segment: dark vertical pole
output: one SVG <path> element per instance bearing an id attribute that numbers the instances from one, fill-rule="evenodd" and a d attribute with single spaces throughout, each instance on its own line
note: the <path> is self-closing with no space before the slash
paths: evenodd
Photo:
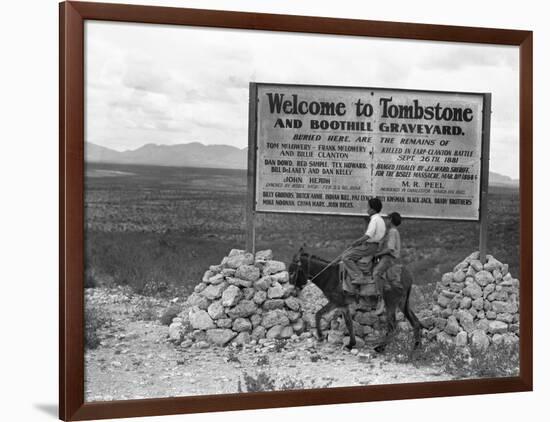
<path id="1" fill-rule="evenodd" d="M 488 196 L 489 174 L 490 135 L 491 112 L 491 94 L 489 93 L 484 94 L 483 109 L 482 147 L 481 164 L 481 185 L 480 208 L 480 244 L 479 248 L 480 254 L 480 261 L 484 264 L 486 260 L 488 237 Z"/>
<path id="2" fill-rule="evenodd" d="M 255 242 L 255 185 L 256 163 L 256 147 L 257 125 L 257 85 L 254 83 L 250 83 L 249 92 L 249 120 L 248 143 L 247 178 L 246 220 L 246 238 L 245 249 L 254 254 L 256 249 Z"/>

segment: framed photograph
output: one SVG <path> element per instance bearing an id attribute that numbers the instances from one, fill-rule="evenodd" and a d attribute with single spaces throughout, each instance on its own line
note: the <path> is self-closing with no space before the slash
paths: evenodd
<path id="1" fill-rule="evenodd" d="M 79 420 L 524 391 L 532 391 L 532 32 L 526 31 L 98 3 L 63 2 L 60 11 L 60 419 Z"/>

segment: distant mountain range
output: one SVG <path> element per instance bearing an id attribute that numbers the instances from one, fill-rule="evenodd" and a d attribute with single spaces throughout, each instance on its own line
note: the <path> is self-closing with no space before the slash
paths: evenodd
<path id="1" fill-rule="evenodd" d="M 170 145 L 146 144 L 134 150 L 118 151 L 87 142 L 85 146 L 85 157 L 87 162 L 102 163 L 111 163 L 170 166 L 241 169 L 247 169 L 247 148 L 241 149 L 226 145 L 207 145 L 197 142 L 182 144 Z M 489 185 L 506 186 L 518 186 L 520 181 L 498 173 L 490 172 Z"/>

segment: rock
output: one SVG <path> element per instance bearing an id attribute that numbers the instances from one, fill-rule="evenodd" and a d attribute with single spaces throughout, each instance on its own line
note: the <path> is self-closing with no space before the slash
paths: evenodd
<path id="1" fill-rule="evenodd" d="M 195 293 L 199 293 L 203 291 L 207 286 L 207 284 L 203 282 L 201 282 L 194 287 L 194 291 Z"/>
<path id="2" fill-rule="evenodd" d="M 181 322 L 173 322 L 169 327 L 169 337 L 171 341 L 177 342 L 181 341 L 183 333 L 183 326 Z"/>
<path id="3" fill-rule="evenodd" d="M 254 284 L 255 289 L 260 290 L 266 290 L 270 287 L 272 282 L 272 278 L 269 276 L 265 276 L 267 277 L 263 277 L 256 281 Z"/>
<path id="4" fill-rule="evenodd" d="M 214 284 L 214 285 L 222 283 L 224 280 L 224 275 L 220 273 L 211 277 L 208 281 L 210 284 Z"/>
<path id="5" fill-rule="evenodd" d="M 502 335 L 503 341 L 504 344 L 509 345 L 513 345 L 518 343 L 519 342 L 519 338 L 514 334 L 510 333 L 506 333 Z"/>
<path id="6" fill-rule="evenodd" d="M 447 286 L 452 282 L 454 281 L 454 273 L 451 272 L 443 274 L 441 283 L 445 286 Z"/>
<path id="7" fill-rule="evenodd" d="M 224 291 L 223 292 L 221 302 L 223 306 L 230 307 L 234 306 L 238 303 L 242 296 L 241 290 L 236 286 L 235 285 L 231 285 Z"/>
<path id="8" fill-rule="evenodd" d="M 489 322 L 488 332 L 492 334 L 499 334 L 506 333 L 508 330 L 508 324 L 505 323 L 501 321 L 496 320 L 494 321 Z"/>
<path id="9" fill-rule="evenodd" d="M 270 328 L 276 325 L 286 326 L 290 322 L 285 312 L 279 309 L 275 309 L 264 314 L 261 324 L 263 326 L 266 328 Z"/>
<path id="10" fill-rule="evenodd" d="M 259 268 L 253 265 L 243 265 L 239 266 L 236 272 L 235 277 L 240 279 L 245 280 L 252 282 L 257 281 L 260 277 L 260 272 Z"/>
<path id="11" fill-rule="evenodd" d="M 475 259 L 470 262 L 470 266 L 477 272 L 479 272 L 483 270 L 483 264 L 478 260 L 480 259 Z"/>
<path id="12" fill-rule="evenodd" d="M 280 309 L 284 308 L 285 303 L 283 299 L 268 299 L 270 300 L 266 300 L 263 304 L 263 309 L 267 310 Z"/>
<path id="13" fill-rule="evenodd" d="M 203 310 L 194 307 L 189 310 L 189 322 L 194 329 L 203 330 L 207 330 L 215 327 L 216 326 L 213 321 L 209 314 L 204 310 Z"/>
<path id="14" fill-rule="evenodd" d="M 213 320 L 221 319 L 226 317 L 223 305 L 222 305 L 221 301 L 217 300 L 219 301 L 212 302 L 208 308 L 208 313 Z"/>
<path id="15" fill-rule="evenodd" d="M 475 300 L 482 297 L 482 291 L 480 286 L 476 284 L 470 284 L 463 290 L 463 294 Z"/>
<path id="16" fill-rule="evenodd" d="M 509 324 L 514 322 L 514 315 L 513 315 L 509 313 L 498 313 L 496 319 L 499 321 L 501 321 Z"/>
<path id="17" fill-rule="evenodd" d="M 210 278 L 214 275 L 214 272 L 210 270 L 207 270 L 204 274 L 202 280 L 202 282 L 207 283 L 209 283 Z"/>
<path id="18" fill-rule="evenodd" d="M 502 344 L 503 340 L 503 338 L 502 334 L 494 334 L 491 340 L 494 345 L 498 345 Z"/>
<path id="19" fill-rule="evenodd" d="M 227 283 L 223 282 L 222 283 L 215 285 L 209 285 L 206 289 L 201 292 L 201 295 L 205 297 L 210 300 L 214 300 L 220 298 L 222 294 L 222 293 L 226 288 L 227 287 Z"/>
<path id="20" fill-rule="evenodd" d="M 497 260 L 493 258 L 489 258 L 483 267 L 484 270 L 492 272 L 492 271 L 499 270 L 502 268 L 502 263 L 501 263 Z"/>
<path id="21" fill-rule="evenodd" d="M 469 265 L 469 263 L 465 261 L 462 262 L 458 264 L 454 267 L 453 272 L 462 271 L 466 271 Z"/>
<path id="22" fill-rule="evenodd" d="M 516 303 L 512 303 L 499 301 L 496 301 L 492 302 L 492 310 L 497 313 L 515 313 L 518 311 L 518 307 Z"/>
<path id="23" fill-rule="evenodd" d="M 260 305 L 265 301 L 267 297 L 267 293 L 263 290 L 257 290 L 254 295 L 253 300 L 256 304 Z"/>
<path id="24" fill-rule="evenodd" d="M 354 317 L 353 319 L 359 323 L 365 325 L 373 325 L 377 322 L 379 318 L 376 315 L 365 312 L 361 312 L 361 313 L 358 312 Z"/>
<path id="25" fill-rule="evenodd" d="M 291 338 L 294 333 L 292 326 L 286 326 L 281 330 L 280 334 L 280 338 L 286 339 Z"/>
<path id="26" fill-rule="evenodd" d="M 304 332 L 305 328 L 305 323 L 302 319 L 298 319 L 297 321 L 292 324 L 293 331 L 297 334 L 299 335 Z"/>
<path id="27" fill-rule="evenodd" d="M 486 318 L 490 320 L 495 320 L 497 315 L 496 312 L 492 311 L 487 311 L 486 314 Z"/>
<path id="28" fill-rule="evenodd" d="M 227 278 L 227 280 L 228 283 L 235 286 L 247 288 L 252 286 L 253 285 L 252 281 L 240 279 L 241 278 L 232 277 Z"/>
<path id="29" fill-rule="evenodd" d="M 253 299 L 254 295 L 256 291 L 255 289 L 251 287 L 247 287 L 247 288 L 242 289 L 243 297 L 245 300 L 249 300 Z"/>
<path id="30" fill-rule="evenodd" d="M 265 338 L 266 334 L 266 330 L 263 326 L 259 325 L 252 330 L 251 336 L 252 338 L 257 340 L 260 339 Z"/>
<path id="31" fill-rule="evenodd" d="M 484 332 L 487 332 L 489 327 L 489 322 L 487 319 L 483 318 L 475 322 L 475 328 L 476 330 L 480 330 Z"/>
<path id="32" fill-rule="evenodd" d="M 249 317 L 255 313 L 258 309 L 256 305 L 253 301 L 249 300 L 241 300 L 236 306 L 227 310 L 227 314 L 233 319 L 240 317 L 242 318 Z"/>
<path id="33" fill-rule="evenodd" d="M 458 283 L 462 283 L 465 279 L 466 277 L 465 273 L 461 270 L 459 270 L 453 273 L 453 278 L 454 282 Z"/>
<path id="34" fill-rule="evenodd" d="M 242 266 L 251 265 L 254 263 L 254 256 L 249 253 L 244 254 L 236 254 L 232 256 L 228 256 L 224 263 L 225 266 L 230 268 L 237 269 Z"/>
<path id="35" fill-rule="evenodd" d="M 288 283 L 289 279 L 289 274 L 287 270 L 271 275 L 271 278 L 275 281 L 281 284 L 283 284 Z"/>
<path id="36" fill-rule="evenodd" d="M 266 332 L 266 338 L 269 339 L 275 339 L 280 338 L 281 332 L 283 329 L 284 328 L 283 325 L 276 325 L 272 327 Z"/>
<path id="37" fill-rule="evenodd" d="M 458 333 L 455 339 L 455 344 L 460 347 L 466 346 L 468 341 L 468 336 L 466 332 L 464 331 L 462 331 Z"/>
<path id="38" fill-rule="evenodd" d="M 237 334 L 229 329 L 221 329 L 210 329 L 206 331 L 207 337 L 210 342 L 218 345 L 223 346 L 230 342 Z"/>
<path id="39" fill-rule="evenodd" d="M 459 311 L 458 315 L 458 319 L 463 329 L 468 333 L 469 333 L 473 332 L 475 327 L 474 324 L 474 319 L 472 315 L 468 312 L 464 311 Z"/>
<path id="40" fill-rule="evenodd" d="M 243 318 L 237 318 L 233 323 L 232 329 L 236 332 L 250 331 L 252 330 L 252 326 L 251 322 L 247 319 Z"/>
<path id="41" fill-rule="evenodd" d="M 295 322 L 301 317 L 301 313 L 300 312 L 292 311 L 288 311 L 287 313 L 288 319 L 289 317 L 290 322 Z"/>
<path id="42" fill-rule="evenodd" d="M 222 274 L 226 277 L 234 277 L 235 273 L 236 273 L 236 269 L 230 268 L 225 268 L 223 269 L 222 270 Z"/>
<path id="43" fill-rule="evenodd" d="M 191 333 L 191 337 L 195 342 L 200 341 L 206 340 L 206 332 L 203 330 L 196 329 Z"/>
<path id="44" fill-rule="evenodd" d="M 453 344 L 454 342 L 453 338 L 446 333 L 444 332 L 439 332 L 438 334 L 437 332 L 436 339 L 437 341 L 442 343 Z"/>
<path id="45" fill-rule="evenodd" d="M 488 271 L 482 270 L 475 275 L 475 280 L 478 285 L 482 287 L 494 282 L 495 281 L 493 275 Z"/>
<path id="46" fill-rule="evenodd" d="M 490 344 L 490 340 L 488 336 L 486 335 L 484 331 L 480 330 L 474 330 L 471 341 L 472 347 L 479 349 L 486 349 L 489 345 Z"/>
<path id="47" fill-rule="evenodd" d="M 196 307 L 200 309 L 207 309 L 209 304 L 208 299 L 203 296 L 201 295 L 203 294 L 192 293 L 188 298 L 186 302 L 189 306 L 194 307 Z"/>
<path id="48" fill-rule="evenodd" d="M 274 282 L 272 286 L 268 290 L 267 295 L 269 299 L 282 298 L 284 294 L 284 292 L 282 287 L 279 282 Z"/>
<path id="49" fill-rule="evenodd" d="M 327 338 L 327 342 L 331 344 L 342 344 L 344 336 L 343 332 L 335 330 L 329 330 Z"/>
<path id="50" fill-rule="evenodd" d="M 256 328 L 259 324 L 260 326 L 261 320 L 262 318 L 260 314 L 255 314 L 250 317 L 250 320 L 253 328 Z"/>
<path id="51" fill-rule="evenodd" d="M 301 307 L 300 301 L 295 297 L 290 297 L 284 300 L 285 303 L 288 308 L 294 311 L 299 311 Z"/>
<path id="52" fill-rule="evenodd" d="M 472 305 L 472 299 L 469 297 L 463 297 L 460 303 L 459 307 L 462 309 L 469 309 Z"/>
<path id="53" fill-rule="evenodd" d="M 483 290 L 483 297 L 486 298 L 492 293 L 495 291 L 495 284 L 491 284 L 493 283 L 486 285 Z"/>
<path id="54" fill-rule="evenodd" d="M 465 287 L 465 283 L 461 282 L 452 282 L 451 284 L 450 282 L 449 288 L 452 292 L 456 293 L 460 293 L 464 288 Z"/>
<path id="55" fill-rule="evenodd" d="M 251 342 L 251 336 L 249 332 L 240 332 L 232 341 L 238 345 L 242 345 L 247 344 Z"/>
<path id="56" fill-rule="evenodd" d="M 242 249 L 238 249 L 232 248 L 234 249 L 231 249 L 228 255 L 228 257 L 233 257 L 239 255 L 243 255 L 247 252 L 246 251 Z"/>
<path id="57" fill-rule="evenodd" d="M 231 328 L 232 326 L 233 321 L 229 318 L 225 318 L 217 320 L 215 322 L 218 328 Z"/>
<path id="58" fill-rule="evenodd" d="M 457 320 L 454 316 L 450 316 L 447 320 L 447 325 L 446 323 L 445 331 L 447 334 L 455 336 L 456 335 L 460 332 L 460 327 Z"/>
<path id="59" fill-rule="evenodd" d="M 267 260 L 265 264 L 263 270 L 263 275 L 269 275 L 278 273 L 286 270 L 286 264 L 282 262 L 273 260 Z"/>
<path id="60" fill-rule="evenodd" d="M 272 260 L 273 256 L 273 253 L 271 249 L 266 249 L 268 250 L 264 250 L 256 252 L 255 259 L 255 261 L 265 261 Z"/>
<path id="61" fill-rule="evenodd" d="M 451 299 L 443 295 L 439 295 L 437 299 L 437 304 L 443 308 L 445 308 L 450 304 L 451 300 Z"/>
<path id="62" fill-rule="evenodd" d="M 295 286 L 287 283 L 282 285 L 283 291 L 283 298 L 287 298 L 294 294 L 295 290 Z"/>

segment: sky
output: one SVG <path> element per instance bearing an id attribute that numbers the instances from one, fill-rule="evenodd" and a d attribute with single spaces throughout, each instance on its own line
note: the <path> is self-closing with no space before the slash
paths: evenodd
<path id="1" fill-rule="evenodd" d="M 85 141 L 120 151 L 137 148 L 145 144 L 175 144 L 197 142 L 209 145 L 225 144 L 244 149 L 248 143 L 248 82 L 288 83 L 477 92 L 492 92 L 492 105 L 490 170 L 514 178 L 519 178 L 519 51 L 516 47 L 320 35 L 186 27 L 179 26 L 86 21 L 85 33 L 86 123 Z"/>

